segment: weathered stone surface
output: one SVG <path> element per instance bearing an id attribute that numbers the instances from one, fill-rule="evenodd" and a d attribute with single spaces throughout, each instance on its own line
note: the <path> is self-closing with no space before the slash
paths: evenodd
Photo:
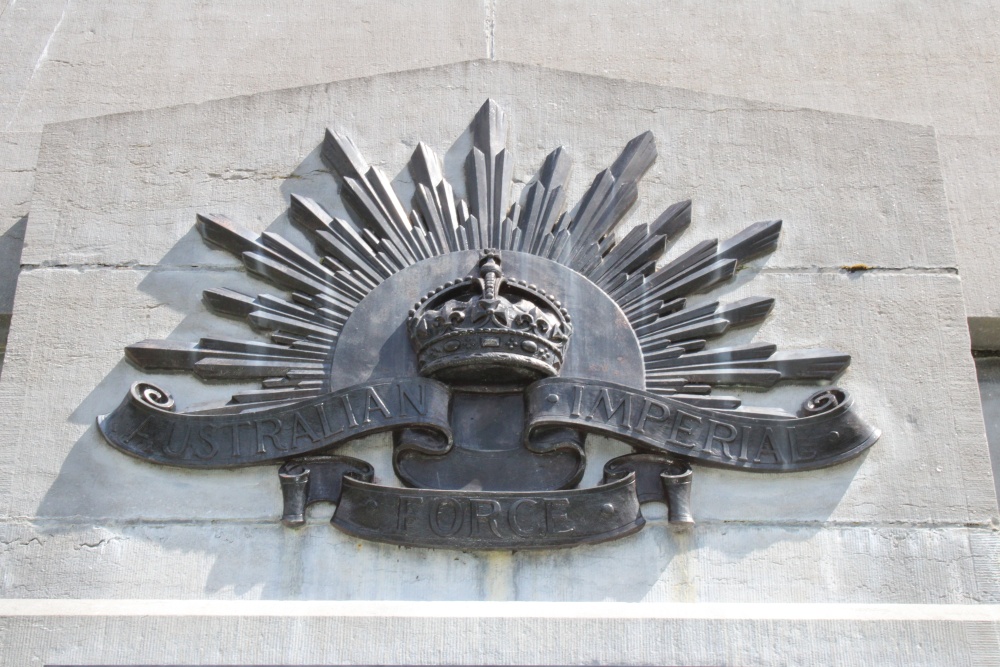
<path id="1" fill-rule="evenodd" d="M 1000 657 L 997 608 L 854 605 L 667 605 L 659 608 L 609 603 L 551 605 L 476 603 L 389 603 L 263 602 L 205 603 L 94 600 L 85 602 L 7 601 L 0 609 L 12 614 L 0 621 L 0 642 L 15 649 L 0 657 L 3 667 L 26 664 L 32 657 L 49 664 L 283 664 L 293 659 L 302 664 L 497 664 L 701 664 L 806 665 L 849 664 L 953 667 L 994 665 Z M 406 641 L 388 642 L 385 637 L 401 637 Z"/>
<path id="2" fill-rule="evenodd" d="M 938 138 L 950 216 L 955 229 L 955 239 L 966 302 L 973 347 L 977 349 L 1000 350 L 1000 290 L 998 290 L 1000 259 L 998 244 L 1000 240 L 1000 190 L 996 187 L 1000 179 L 1000 136 L 945 136 Z"/>
<path id="3" fill-rule="evenodd" d="M 0 386 L 0 598 L 96 597 L 423 600 L 632 601 L 652 610 L 665 602 L 989 603 L 999 599 L 997 512 L 950 232 L 940 226 L 945 204 L 932 133 L 924 127 L 763 105 L 677 90 L 509 65 L 480 62 L 48 127 L 43 141 L 9 355 Z M 295 532 L 279 525 L 280 496 L 274 468 L 196 473 L 153 466 L 118 453 L 100 439 L 92 420 L 116 406 L 133 380 L 146 377 L 172 391 L 182 408 L 231 395 L 234 386 L 205 384 L 184 375 L 144 375 L 123 360 L 122 348 L 147 337 L 192 340 L 207 334 L 247 336 L 243 324 L 211 316 L 201 303 L 201 289 L 224 286 L 252 293 L 274 290 L 250 278 L 231 257 L 205 245 L 192 227 L 195 211 L 221 211 L 258 230 L 271 229 L 303 241 L 284 216 L 290 191 L 313 197 L 338 210 L 334 183 L 318 159 L 318 142 L 327 123 L 354 136 L 364 154 L 408 190 L 405 161 L 420 139 L 446 154 L 446 170 L 458 170 L 467 145 L 461 130 L 487 95 L 496 96 L 511 114 L 518 183 L 527 181 L 550 149 L 565 143 L 576 161 L 571 199 L 579 195 L 629 138 L 650 127 L 660 138 L 660 159 L 645 179 L 634 222 L 646 222 L 676 198 L 695 197 L 695 223 L 672 254 L 708 237 L 732 234 L 754 219 L 783 216 L 786 225 L 778 252 L 743 269 L 732 283 L 695 301 L 776 296 L 776 312 L 759 330 L 739 330 L 726 342 L 773 341 L 785 348 L 829 346 L 851 354 L 855 363 L 839 381 L 886 435 L 864 458 L 825 470 L 787 475 L 755 475 L 700 469 L 693 488 L 697 526 L 689 533 L 669 531 L 661 506 L 647 506 L 648 528 L 621 542 L 550 553 L 469 553 L 400 548 L 355 541 L 326 524 L 330 508 L 314 508 L 308 526 Z M 795 619 L 768 626 L 771 632 L 816 635 L 802 651 L 744 642 L 732 654 L 696 648 L 676 618 L 657 626 L 650 661 L 807 662 L 828 632 L 865 632 L 853 617 L 835 626 Z M 923 624 L 882 618 L 870 626 L 917 643 L 913 664 L 938 664 L 995 651 L 994 625 L 956 620 L 927 637 Z M 392 483 L 388 438 L 373 436 L 346 450 L 373 463 L 380 481 Z M 792 385 L 767 395 L 743 392 L 746 403 L 795 409 L 813 388 Z M 586 486 L 596 483 L 603 462 L 626 448 L 605 438 L 590 438 Z M 293 653 L 300 662 L 328 659 L 308 647 L 324 622 L 311 619 L 287 632 L 303 638 Z M 267 661 L 272 644 L 247 657 L 224 642 L 192 659 Z M 712 620 L 697 625 L 699 632 L 739 636 L 757 621 Z M 553 649 L 556 662 L 604 659 L 597 639 L 578 650 Z M 379 102 L 419 88 L 434 103 L 410 109 Z M 13 615 L 1 622 L 20 647 L 39 642 Z M 509 653 L 485 646 L 482 660 L 524 662 L 524 638 Z M 879 657 L 884 646 L 858 641 L 844 655 Z M 377 662 L 404 660 L 410 650 L 389 642 Z M 159 627 L 154 643 L 179 631 L 192 647 L 192 630 L 179 621 L 177 629 Z M 606 643 L 619 633 L 603 619 L 592 633 Z M 95 618 L 102 632 L 120 632 L 126 626 Z M 435 660 L 462 662 L 465 654 L 437 651 Z M 630 576 L 607 576 L 608 561 L 622 565 Z M 147 653 L 160 661 L 174 658 L 158 644 Z M 506 632 L 503 622 L 491 618 L 488 635 Z M 866 154 L 863 147 L 877 140 L 886 150 Z M 94 659 L 132 659 L 93 651 Z"/>
<path id="4" fill-rule="evenodd" d="M 478 58 L 486 55 L 486 10 L 482 4 L 441 0 L 426 2 L 301 2 L 293 8 L 269 2 L 229 2 L 205 4 L 186 1 L 163 3 L 4 3 L 0 16 L 0 320 L 9 318 L 18 269 L 39 134 L 44 123 L 185 103 Z M 0 322 L 0 342 L 7 326 Z"/>
<path id="5" fill-rule="evenodd" d="M 575 162 L 569 200 L 575 201 L 628 140 L 649 128 L 657 137 L 660 157 L 644 179 L 632 223 L 650 221 L 673 201 L 693 197 L 695 225 L 705 234 L 729 236 L 755 220 L 779 217 L 785 219 L 784 244 L 768 261 L 772 267 L 834 267 L 857 264 L 894 268 L 954 268 L 956 261 L 944 205 L 932 129 L 753 103 L 678 90 L 484 61 L 129 115 L 86 120 L 49 127 L 43 142 L 24 262 L 28 264 L 177 264 L 234 262 L 197 244 L 176 245 L 189 231 L 195 209 L 217 211 L 256 229 L 286 229 L 285 209 L 290 191 L 312 196 L 338 210 L 331 179 L 318 159 L 318 146 L 327 124 L 351 136 L 367 158 L 406 188 L 410 175 L 403 169 L 417 142 L 423 140 L 443 154 L 459 139 L 445 167 L 459 168 L 464 157 L 460 135 L 486 96 L 494 96 L 510 113 L 516 182 L 527 182 L 553 148 L 564 144 Z"/>
<path id="6" fill-rule="evenodd" d="M 794 13 L 779 5 L 733 7 L 721 1 L 698 2 L 691 0 L 665 5 L 654 0 L 633 0 L 610 12 L 599 1 L 533 3 L 528 0 L 498 3 L 494 45 L 498 59 L 682 87 L 738 97 L 935 126 L 947 134 L 996 135 L 997 99 L 993 83 L 1000 75 L 1000 42 L 996 7 L 988 3 L 964 3 L 961 8 L 929 4 L 913 7 L 886 0 L 859 3 L 849 0 L 828 0 L 799 7 Z M 557 20 L 562 29 L 554 33 L 550 28 Z"/>
<path id="7" fill-rule="evenodd" d="M 3 95 L 0 109 L 14 153 L 32 158 L 1 172 L 0 212 L 15 225 L 26 210 L 35 145 L 40 123 L 474 58 L 482 47 L 499 57 L 645 81 L 630 83 L 508 65 L 476 63 L 50 127 L 46 136 L 8 364 L 0 388 L 0 597 L 188 597 L 189 607 L 151 602 L 131 611 L 104 600 L 69 609 L 44 600 L 29 611 L 1 602 L 0 664 L 119 663 L 344 662 L 734 664 L 996 664 L 1000 656 L 1000 610 L 975 605 L 999 600 L 997 515 L 960 302 L 962 284 L 982 342 L 994 332 L 988 266 L 995 266 L 995 135 L 996 21 L 989 7 L 935 8 L 829 2 L 799 13 L 635 3 L 620 10 L 518 5 L 306 5 L 294 16 L 269 5 L 135 6 L 13 4 L 0 12 Z M 741 273 L 721 297 L 778 296 L 777 312 L 763 328 L 730 338 L 838 348 L 855 356 L 842 382 L 886 436 L 865 458 L 833 469 L 786 476 L 697 471 L 694 506 L 700 523 L 690 534 L 669 532 L 659 507 L 646 508 L 652 525 L 624 542 L 551 554 L 430 552 L 355 542 L 324 524 L 330 509 L 319 507 L 301 532 L 281 528 L 274 469 L 195 473 L 153 467 L 118 454 L 95 436 L 93 416 L 114 407 L 137 372 L 121 359 L 122 346 L 150 336 L 192 340 L 202 333 L 243 334 L 243 326 L 208 316 L 198 302 L 201 287 L 252 283 L 227 255 L 207 248 L 192 230 L 195 211 L 218 210 L 258 230 L 269 228 L 299 238 L 283 215 L 292 190 L 334 204 L 334 189 L 315 152 L 326 123 L 353 135 L 368 158 L 408 188 L 403 165 L 419 139 L 448 154 L 452 171 L 468 146 L 458 133 L 487 94 L 512 109 L 518 180 L 527 181 L 549 148 L 566 143 L 575 158 L 575 197 L 637 132 L 652 128 L 660 141 L 660 161 L 646 180 L 635 222 L 645 222 L 675 198 L 695 198 L 695 224 L 678 250 L 704 237 L 732 233 L 753 219 L 780 216 L 787 222 L 780 251 Z M 418 608 L 373 608 L 368 615 L 280 604 L 209 610 L 201 598 L 419 599 Z M 227 396 L 232 389 L 173 375 L 156 378 L 186 404 Z M 372 438 L 353 446 L 387 478 L 390 467 L 386 439 Z M 436 613 L 430 600 L 532 600 L 527 607 L 498 609 L 469 604 Z M 794 385 L 746 402 L 794 408 L 811 389 Z M 620 445 L 592 437 L 588 485 Z M 956 257 L 945 213 L 977 230 Z M 790 108 L 797 105 L 937 126 L 931 128 Z M 835 602 L 763 612 L 759 603 L 774 600 Z M 569 609 L 545 606 L 549 600 L 592 600 Z M 357 641 L 368 636 L 405 636 L 405 642 Z M 877 270 L 845 274 L 838 267 L 862 264 Z M 608 577 L 609 563 L 620 564 L 629 575 Z M 644 601 L 624 611 L 607 600 Z M 429 40 L 416 48 L 396 32 Z M 678 85 L 704 92 L 658 88 L 647 83 Z M 900 603 L 860 609 L 853 602 Z M 918 612 L 901 603 L 936 603 Z M 747 102 L 706 92 L 767 100 Z M 351 19 L 369 16 L 368 31 Z M 657 603 L 697 601 L 683 608 Z"/>
<path id="8" fill-rule="evenodd" d="M 518 0 L 497 4 L 492 48 L 499 59 L 791 105 L 935 126 L 945 154 L 953 140 L 963 143 L 961 161 L 942 160 L 945 181 L 980 180 L 967 164 L 985 165 L 985 174 L 996 173 L 996 144 L 1000 119 L 996 82 L 1000 76 L 1000 15 L 990 3 L 963 3 L 960 7 L 938 4 L 909 5 L 891 1 L 824 0 L 792 11 L 782 5 L 732 7 L 729 3 L 691 0 L 667 6 L 654 0 L 639 0 L 619 5 L 611 12 L 601 2 L 536 2 Z M 969 316 L 1000 318 L 994 287 L 1000 258 L 1000 229 L 987 218 L 969 218 L 968 212 L 995 209 L 996 194 L 959 185 L 961 196 L 950 199 L 949 218 L 954 225 Z M 881 143 L 874 141 L 868 150 L 877 152 Z"/>
<path id="9" fill-rule="evenodd" d="M 274 521 L 154 522 L 88 524 L 44 521 L 0 528 L 0 559 L 4 598 L 85 599 L 103 597 L 121 599 L 447 600 L 631 602 L 651 606 L 662 603 L 779 602 L 913 604 L 967 604 L 1000 602 L 1000 581 L 989 573 L 1000 550 L 1000 537 L 988 527 L 909 525 L 854 525 L 813 523 L 785 526 L 740 522 L 702 522 L 690 533 L 671 531 L 660 507 L 646 505 L 648 525 L 638 534 L 610 543 L 549 552 L 469 552 L 399 547 L 354 539 L 329 526 L 330 507 L 315 509 L 307 527 L 291 530 Z"/>
<path id="10" fill-rule="evenodd" d="M 208 6 L 191 0 L 163 3 L 11 3 L 0 15 L 0 62 L 5 63 L 0 84 L 0 122 L 7 130 L 38 131 L 44 123 L 233 96 L 484 57 L 486 53 L 485 8 L 481 3 L 457 2 L 453 0 L 330 3 L 318 0 L 297 3 L 292 7 L 264 0 L 215 2 Z"/>
<path id="11" fill-rule="evenodd" d="M 611 12 L 602 4 L 533 3 L 521 1 L 481 5 L 451 2 L 405 4 L 308 2 L 290 11 L 263 3 L 214 3 L 210 10 L 192 2 L 122 6 L 106 3 L 12 3 L 0 17 L 0 62 L 11 63 L 0 76 L 0 120 L 7 129 L 37 131 L 44 123 L 228 96 L 445 63 L 483 56 L 777 103 L 936 126 L 943 145 L 952 137 L 973 136 L 991 139 L 985 145 L 970 144 L 965 155 L 983 164 L 991 160 L 1000 115 L 992 82 L 997 78 L 998 16 L 989 3 L 965 3 L 959 11 L 944 5 L 903 6 L 888 0 L 860 4 L 847 0 L 828 0 L 790 13 L 778 7 L 734 8 L 711 2 L 661 3 L 642 0 L 619 5 Z M 1000 318 L 991 290 L 1000 231 L 964 222 L 962 210 L 989 206 L 990 196 L 973 194 L 950 204 L 948 214 L 955 228 L 970 317 Z M 963 175 L 944 162 L 945 178 L 958 182 Z M 398 40 L 399 33 L 418 37 Z"/>
<path id="12" fill-rule="evenodd" d="M 1000 498 L 1000 356 L 976 359 L 976 366 L 982 405 L 982 410 L 991 457 L 994 481 L 997 488 L 997 494 Z"/>
<path id="13" fill-rule="evenodd" d="M 816 520 L 908 520 L 985 521 L 995 513 L 971 373 L 972 369 L 947 231 L 941 232 L 942 196 L 930 159 L 934 147 L 925 128 L 803 111 L 783 111 L 680 91 L 485 62 L 299 90 L 53 126 L 46 135 L 26 263 L 82 269 L 35 269 L 25 274 L 25 325 L 16 332 L 26 343 L 5 384 L 13 415 L 43 403 L 55 410 L 42 427 L 58 453 L 45 459 L 45 474 L 12 492 L 8 514 L 15 516 L 191 516 L 190 494 L 170 488 L 159 501 L 165 514 L 130 494 L 79 499 L 80 477 L 106 477 L 119 464 L 137 468 L 136 489 L 145 488 L 160 473 L 104 448 L 91 425 L 93 416 L 114 407 L 137 372 L 120 359 L 123 346 L 148 337 L 195 338 L 203 333 L 242 334 L 242 325 L 209 316 L 199 303 L 200 288 L 248 280 L 228 255 L 206 246 L 190 226 L 195 210 L 220 210 L 250 225 L 296 235 L 283 215 L 290 190 L 336 205 L 332 180 L 318 162 L 316 142 L 300 126 L 313 127 L 317 138 L 327 122 L 352 133 L 369 157 L 398 173 L 418 137 L 436 141 L 443 150 L 468 120 L 466 112 L 488 94 L 515 99 L 516 90 L 538 90 L 539 104 L 509 104 L 522 182 L 552 146 L 564 143 L 577 155 L 577 194 L 630 136 L 651 124 L 661 135 L 661 158 L 647 179 L 634 221 L 644 221 L 686 192 L 696 197 L 696 222 L 677 252 L 705 237 L 735 232 L 749 219 L 790 211 L 780 249 L 722 293 L 733 299 L 753 293 L 779 297 L 778 312 L 757 336 L 789 347 L 832 346 L 854 355 L 856 363 L 842 381 L 888 435 L 867 460 L 832 471 L 768 478 L 711 471 L 695 486 L 705 518 Z M 422 115 L 377 104 L 389 91 L 417 85 L 448 104 Z M 233 518 L 272 516 L 276 497 L 234 493 L 215 510 Z M 177 375 L 165 383 L 183 403 L 224 397 L 232 390 Z M 859 146 L 876 134 L 893 142 L 890 162 L 872 162 L 861 179 L 849 167 Z M 831 272 L 856 250 L 871 264 L 902 270 L 896 276 L 883 271 Z M 270 483 L 262 471 L 211 474 L 255 489 Z M 774 401 L 793 410 L 809 390 L 793 386 L 776 392 Z M 641 110 L 662 103 L 659 114 L 623 109 L 613 120 L 594 110 L 609 107 L 612 98 Z M 63 355 L 79 353 L 81 337 L 89 367 L 54 371 Z M 788 136 L 801 114 L 800 134 L 813 144 L 769 143 L 759 137 Z M 717 144 L 714 133 L 692 133 L 726 116 L 729 140 Z M 27 421 L 9 420 L 12 442 L 26 437 Z M 153 273 L 103 267 L 159 263 Z M 917 409 L 926 404 L 950 416 L 946 421 Z M 801 187 L 780 188 L 773 178 L 794 179 Z M 51 375 L 51 389 L 28 380 Z M 755 183 L 752 197 L 740 191 L 742 182 Z M 236 128 L 226 120 L 235 112 L 245 121 Z M 729 339 L 737 343 L 754 334 L 742 332 Z M 11 459 L 10 476 L 24 464 Z M 763 266 L 761 279 L 744 285 Z M 51 326 L 60 317 L 79 321 Z M 884 198 L 895 187 L 907 191 Z"/>
<path id="14" fill-rule="evenodd" d="M 34 176 L 34 169 L 40 137 L 39 133 L 0 132 L 0 190 L 0 315 L 7 315 L 11 313 L 17 278 L 20 268 L 20 258 L 25 235 L 26 221 Z"/>

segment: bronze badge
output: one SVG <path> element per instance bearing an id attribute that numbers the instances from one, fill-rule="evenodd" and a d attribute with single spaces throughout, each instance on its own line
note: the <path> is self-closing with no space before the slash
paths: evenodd
<path id="1" fill-rule="evenodd" d="M 331 523 L 351 535 L 395 544 L 445 548 L 519 549 L 564 547 L 622 537 L 642 528 L 641 502 L 667 502 L 672 524 L 690 525 L 691 463 L 756 471 L 781 472 L 827 467 L 858 455 L 874 443 L 880 433 L 861 419 L 845 391 L 827 386 L 807 399 L 798 414 L 742 408 L 738 398 L 713 393 L 721 385 L 769 388 L 781 380 L 830 381 L 849 365 L 851 357 L 828 349 L 781 352 L 768 342 L 724 347 L 712 343 L 732 329 L 757 324 L 769 315 L 775 300 L 757 296 L 726 304 L 687 301 L 731 278 L 743 262 L 776 249 L 781 221 L 758 222 L 731 239 L 704 241 L 662 263 L 666 250 L 690 224 L 690 202 L 682 202 L 620 236 L 614 231 L 637 199 L 637 184 L 657 155 L 649 132 L 630 141 L 613 165 L 596 176 L 579 203 L 566 210 L 570 159 L 561 147 L 552 152 L 513 205 L 504 113 L 489 100 L 475 116 L 465 174 L 469 203 L 456 197 L 431 149 L 420 143 L 408 166 L 416 189 L 408 211 L 384 175 L 366 163 L 349 138 L 327 131 L 322 156 L 340 178 L 340 195 L 354 216 L 351 221 L 331 217 L 316 201 L 292 195 L 289 215 L 315 242 L 315 256 L 270 232 L 257 237 L 220 215 L 198 215 L 198 229 L 206 240 L 235 254 L 253 275 L 273 284 L 282 294 L 247 295 L 224 289 L 206 289 L 203 300 L 215 314 L 243 319 L 266 339 L 202 338 L 197 345 L 152 339 L 126 348 L 127 358 L 146 371 L 188 371 L 205 380 L 261 380 L 262 389 L 234 394 L 227 406 L 177 413 L 169 393 L 149 383 L 136 383 L 119 407 L 97 421 L 106 439 L 120 450 L 153 462 L 192 469 L 279 464 L 286 526 L 302 525 L 308 504 L 324 500 L 338 504 Z M 394 473 L 403 486 L 378 485 L 371 464 L 334 453 L 344 443 L 377 432 L 392 432 Z M 586 434 L 602 434 L 629 444 L 635 452 L 607 462 L 600 485 L 577 489 L 587 464 Z"/>

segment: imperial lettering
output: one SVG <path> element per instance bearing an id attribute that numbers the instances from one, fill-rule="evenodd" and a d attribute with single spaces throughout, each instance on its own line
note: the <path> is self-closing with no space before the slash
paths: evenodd
<path id="1" fill-rule="evenodd" d="M 634 390 L 599 382 L 586 383 L 553 379 L 544 380 L 528 390 L 532 405 L 540 420 L 538 426 L 564 423 L 585 432 L 600 433 L 619 438 L 645 450 L 712 462 L 719 465 L 766 470 L 785 470 L 815 466 L 826 459 L 832 459 L 860 443 L 870 444 L 874 429 L 862 427 L 855 415 L 843 410 L 839 413 L 802 418 L 754 414 L 750 411 L 712 409 L 669 396 L 659 398 L 647 391 Z M 848 439 L 842 435 L 844 431 L 852 433 Z M 529 416 L 529 431 L 533 428 Z"/>
<path id="2" fill-rule="evenodd" d="M 603 387 L 599 392 L 597 399 L 591 412 L 585 419 L 590 420 L 601 415 L 600 419 L 606 423 L 611 423 L 617 420 L 617 424 L 626 430 L 630 430 L 631 403 L 629 395 L 623 393 L 617 401 L 613 402 L 608 389 Z"/>
<path id="3" fill-rule="evenodd" d="M 679 409 L 675 415 L 669 438 L 670 440 L 679 444 L 685 447 L 695 447 L 696 443 L 689 440 L 682 440 L 680 436 L 692 436 L 703 422 L 702 418 L 696 415 L 689 414 Z"/>

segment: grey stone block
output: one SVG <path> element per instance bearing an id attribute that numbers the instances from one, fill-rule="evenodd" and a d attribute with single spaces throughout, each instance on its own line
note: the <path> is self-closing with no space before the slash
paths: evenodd
<path id="1" fill-rule="evenodd" d="M 45 123 L 233 96 L 465 60 L 486 56 L 485 9 L 482 4 L 451 0 L 333 3 L 311 0 L 289 7 L 260 2 L 228 0 L 207 6 L 191 0 L 177 2 L 121 4 L 104 0 L 91 3 L 10 3 L 0 18 L 0 62 L 5 63 L 0 88 L 0 122 L 9 130 L 39 131 Z"/>
<path id="2" fill-rule="evenodd" d="M 43 142 L 24 263 L 32 264 L 234 264 L 197 244 L 176 245 L 188 235 L 196 209 L 222 213 L 254 229 L 287 230 L 285 210 L 291 191 L 310 196 L 341 213 L 332 181 L 317 157 L 325 125 L 351 135 L 363 153 L 406 191 L 410 180 L 404 165 L 420 140 L 446 155 L 446 168 L 459 168 L 464 129 L 484 99 L 493 95 L 510 112 L 515 181 L 520 187 L 536 172 L 549 150 L 564 144 L 574 161 L 569 200 L 574 202 L 627 141 L 648 128 L 656 135 L 661 156 L 645 177 L 632 223 L 650 221 L 675 200 L 694 198 L 694 227 L 710 235 L 729 236 L 754 220 L 784 218 L 784 244 L 768 261 L 772 267 L 811 268 L 861 264 L 889 268 L 954 268 L 956 260 L 944 205 L 933 132 L 929 128 L 759 104 L 680 90 L 490 62 L 475 62 L 123 116 L 106 117 L 50 126 Z M 383 103 L 413 93 L 406 105 Z"/>
<path id="3" fill-rule="evenodd" d="M 769 102 L 935 126 L 944 154 L 955 151 L 958 142 L 963 160 L 943 159 L 943 173 L 951 188 L 948 216 L 954 227 L 969 316 L 1000 318 L 994 286 L 1000 258 L 1000 230 L 990 217 L 977 215 L 996 208 L 996 195 L 984 186 L 996 180 L 996 146 L 1000 116 L 995 83 L 1000 77 L 998 30 L 1000 15 L 990 3 L 965 3 L 958 7 L 930 4 L 904 7 L 888 0 L 861 3 L 839 0 L 811 3 L 792 12 L 778 4 L 735 7 L 723 2 L 681 2 L 666 6 L 654 0 L 638 0 L 608 11 L 601 2 L 536 2 L 518 0 L 497 4 L 493 35 L 495 55 L 500 59 Z"/>
<path id="4" fill-rule="evenodd" d="M 987 3 L 965 3 L 959 8 L 942 5 L 901 6 L 889 0 L 860 3 L 844 0 L 827 0 L 790 10 L 778 4 L 734 6 L 721 0 L 664 4 L 651 0 L 636 0 L 611 10 L 597 0 L 537 3 L 526 0 L 514 0 L 496 5 L 495 50 L 497 59 L 681 87 L 737 97 L 935 126 L 945 134 L 995 135 L 998 109 L 992 83 L 1000 74 L 1000 45 L 996 37 L 1000 20 L 995 7 Z"/>
<path id="5" fill-rule="evenodd" d="M 276 522 L 219 521 L 131 522 L 104 521 L 101 525 L 48 521 L 5 525 L 0 533 L 3 598 L 88 599 L 104 597 L 130 599 L 434 600 L 557 602 L 630 602 L 652 607 L 664 603 L 792 603 L 967 604 L 1000 602 L 1000 588 L 992 566 L 1000 550 L 1000 539 L 991 528 L 918 524 L 855 525 L 818 522 L 784 526 L 750 522 L 701 521 L 690 533 L 671 530 L 660 507 L 646 506 L 648 524 L 639 534 L 606 544 L 543 552 L 469 552 L 399 547 L 357 540 L 329 526 L 330 508 L 314 509 L 308 526 L 293 531 Z"/>
<path id="6" fill-rule="evenodd" d="M 998 612 L 958 606 L 998 601 L 996 507 L 951 236 L 941 225 L 945 208 L 933 133 L 924 127 L 752 103 L 684 91 L 517 66 L 478 62 L 209 103 L 49 126 L 44 137 L 7 364 L 0 382 L 0 626 L 3 639 L 51 662 L 331 662 L 594 662 L 804 664 L 835 660 L 920 664 L 973 664 L 996 656 Z M 511 109 L 517 182 L 525 183 L 548 149 L 565 143 L 576 161 L 572 200 L 628 139 L 651 126 L 661 138 L 661 159 L 646 178 L 634 222 L 646 222 L 675 199 L 694 196 L 696 220 L 675 253 L 706 237 L 728 235 L 755 218 L 785 217 L 786 231 L 775 255 L 753 263 L 707 300 L 776 296 L 775 314 L 761 328 L 739 331 L 728 342 L 775 341 L 786 347 L 830 346 L 851 354 L 855 362 L 840 380 L 885 435 L 863 458 L 827 470 L 778 476 L 699 470 L 693 487 L 697 526 L 688 534 L 668 530 L 662 507 L 647 505 L 648 528 L 620 542 L 551 553 L 467 553 L 391 547 L 352 540 L 326 524 L 329 507 L 314 507 L 307 526 L 295 532 L 278 524 L 280 496 L 274 468 L 205 472 L 173 470 L 130 459 L 99 440 L 92 420 L 115 406 L 140 373 L 123 360 L 122 347 L 145 338 L 195 339 L 203 334 L 247 335 L 241 324 L 211 316 L 200 303 L 200 289 L 216 286 L 267 292 L 224 254 L 206 247 L 191 228 L 195 211 L 221 211 L 259 230 L 269 228 L 301 241 L 284 214 L 292 190 L 335 205 L 335 189 L 318 159 L 318 142 L 326 123 L 351 134 L 368 157 L 407 190 L 404 163 L 420 139 L 446 153 L 447 170 L 465 150 L 462 129 L 487 94 Z M 258 616 L 247 608 L 229 615 L 176 606 L 169 619 L 140 618 L 107 601 L 57 612 L 30 598 L 80 598 L 269 599 L 414 600 L 422 603 L 419 618 L 381 608 L 367 622 L 341 612 L 286 608 Z M 174 392 L 182 408 L 228 396 L 235 388 L 170 374 L 150 378 Z M 447 621 L 435 620 L 426 600 L 527 600 L 505 614 L 452 606 Z M 381 480 L 391 483 L 388 439 L 374 436 L 345 451 L 372 461 Z M 795 409 L 812 387 L 790 385 L 767 395 L 741 392 L 746 403 Z M 586 486 L 596 482 L 601 463 L 625 450 L 607 439 L 591 438 Z M 398 630 L 407 642 L 350 642 L 370 623 Z M 132 651 L 93 639 L 138 631 L 150 639 Z M 813 602 L 765 618 L 740 603 Z M 378 102 L 392 96 L 436 100 L 414 110 Z M 547 606 L 573 600 L 586 619 Z M 608 601 L 642 602 L 617 613 Z M 845 273 L 839 266 L 860 263 L 869 268 Z M 247 646 L 246 631 L 266 638 Z M 36 611 L 16 611 L 15 597 Z M 38 625 L 62 630 L 39 635 Z M 932 605 L 917 614 L 908 604 Z"/>
<path id="7" fill-rule="evenodd" d="M 34 177 L 34 169 L 40 138 L 40 133 L 0 132 L 0 201 L 0 314 L 9 315 L 12 311 L 15 288 L 20 267 L 20 262 Z"/>
<path id="8" fill-rule="evenodd" d="M 185 102 L 477 57 L 484 49 L 503 58 L 646 81 L 635 83 L 483 62 L 52 126 L 46 133 L 8 359 L 0 385 L 0 597 L 175 597 L 136 608 L 105 600 L 60 607 L 56 601 L 0 600 L 0 663 L 341 662 L 733 664 L 996 664 L 1000 646 L 1000 594 L 996 507 L 964 324 L 962 284 L 977 346 L 999 338 L 991 289 L 995 252 L 995 112 L 987 82 L 996 78 L 995 12 L 985 6 L 945 8 L 828 2 L 799 12 L 637 2 L 624 7 L 445 3 L 437 5 L 304 5 L 278 20 L 262 5 L 12 5 L 0 17 L 0 60 L 14 64 L 1 75 L 0 117 L 10 132 L 2 139 L 18 158 L 0 168 L 0 212 L 9 225 L 24 225 L 38 130 L 43 122 Z M 352 541 L 325 524 L 329 508 L 317 508 L 301 532 L 281 528 L 274 469 L 200 473 L 161 469 L 122 456 L 97 438 L 92 417 L 113 407 L 138 372 L 121 360 L 122 346 L 150 336 L 192 340 L 202 333 L 244 333 L 241 326 L 209 316 L 198 303 L 198 289 L 218 285 L 258 289 L 227 255 L 207 248 L 191 230 L 195 211 L 211 210 L 300 239 L 284 217 L 293 190 L 333 205 L 335 191 L 315 151 L 325 124 L 351 133 L 369 158 L 408 190 L 403 164 L 419 139 L 445 153 L 487 94 L 511 109 L 518 182 L 528 180 L 547 150 L 565 143 L 576 161 L 573 198 L 629 138 L 650 127 L 660 138 L 661 159 L 646 180 L 635 222 L 646 222 L 674 199 L 695 198 L 695 224 L 683 243 L 731 233 L 754 218 L 783 217 L 787 226 L 779 253 L 741 273 L 721 297 L 778 296 L 776 313 L 764 327 L 735 336 L 798 346 L 830 345 L 855 356 L 842 382 L 887 435 L 863 459 L 825 471 L 784 476 L 700 471 L 694 485 L 698 525 L 691 534 L 669 532 L 659 507 L 646 508 L 652 525 L 624 542 L 550 554 L 472 554 L 400 549 Z M 419 599 L 368 610 L 268 605 L 209 609 L 202 598 Z M 173 375 L 158 379 L 187 404 L 225 397 L 234 389 Z M 794 408 L 810 389 L 791 385 L 767 397 L 744 392 L 746 402 Z M 432 606 L 432 598 L 532 600 L 522 607 Z M 388 442 L 374 438 L 351 446 L 388 475 Z M 587 485 L 621 445 L 593 437 Z M 830 603 L 764 609 L 773 601 Z M 366 636 L 405 637 L 405 642 L 357 641 Z M 958 254 L 944 219 L 957 222 Z M 421 34 L 419 49 L 395 34 Z M 553 600 L 577 600 L 572 608 L 547 606 Z M 833 110 L 917 125 L 827 113 Z M 876 267 L 846 275 L 842 265 Z M 622 608 L 606 600 L 643 601 Z"/>
<path id="9" fill-rule="evenodd" d="M 974 349 L 1000 350 L 1000 294 L 997 271 L 1000 261 L 998 246 L 1000 239 L 1000 197 L 996 185 L 1000 178 L 1000 135 L 992 136 L 939 136 L 938 141 L 951 220 L 955 228 L 955 240 L 960 259 L 960 267 Z"/>
<path id="10" fill-rule="evenodd" d="M 399 603 L 375 604 L 285 603 L 275 601 L 219 603 L 87 601 L 85 602 L 0 603 L 9 613 L 0 623 L 0 642 L 14 649 L 0 657 L 0 665 L 13 667 L 37 658 L 48 664 L 289 664 L 491 664 L 752 665 L 769 666 L 847 664 L 951 667 L 995 665 L 999 656 L 997 608 L 860 605 L 668 605 L 660 608 L 606 603 L 538 606 L 482 603 Z"/>

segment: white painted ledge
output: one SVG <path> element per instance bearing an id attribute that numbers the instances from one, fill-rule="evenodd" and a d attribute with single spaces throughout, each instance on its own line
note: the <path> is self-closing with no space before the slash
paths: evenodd
<path id="1" fill-rule="evenodd" d="M 614 619 L 780 620 L 811 621 L 943 621 L 964 622 L 977 621 L 1000 622 L 1000 605 L 785 603 L 627 603 L 605 602 L 584 603 L 534 602 L 312 601 L 246 600 L 36 599 L 0 599 L 0 617 L 60 617 L 65 616 L 146 617 L 304 617 L 489 618 Z"/>

